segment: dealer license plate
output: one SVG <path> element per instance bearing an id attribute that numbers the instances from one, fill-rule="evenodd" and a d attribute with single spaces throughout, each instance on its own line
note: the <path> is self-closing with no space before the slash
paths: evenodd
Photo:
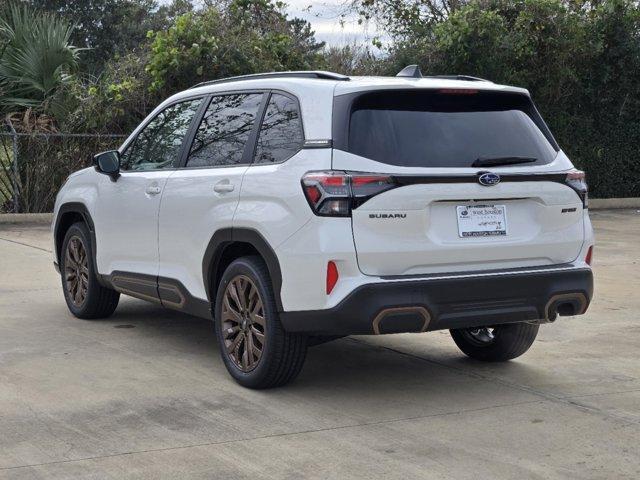
<path id="1" fill-rule="evenodd" d="M 507 236 L 506 207 L 503 205 L 474 205 L 472 206 L 457 206 L 457 220 L 459 236 L 463 238 L 468 237 L 497 236 Z"/>

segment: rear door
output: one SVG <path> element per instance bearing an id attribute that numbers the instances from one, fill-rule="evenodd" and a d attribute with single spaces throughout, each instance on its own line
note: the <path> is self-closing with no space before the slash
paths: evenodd
<path id="1" fill-rule="evenodd" d="M 163 303 L 171 304 L 175 300 L 174 296 L 166 297 L 170 292 L 162 289 L 163 280 L 177 280 L 195 297 L 206 300 L 203 277 L 203 256 L 214 232 L 231 227 L 239 199 L 242 179 L 251 161 L 259 116 L 265 94 L 248 92 L 213 96 L 199 124 L 193 133 L 193 140 L 183 166 L 173 173 L 165 186 L 160 209 L 159 226 L 160 293 Z"/>
<path id="2" fill-rule="evenodd" d="M 521 94 L 448 89 L 443 91 L 384 91 L 352 96 L 342 114 L 349 115 L 345 137 L 337 142 L 333 160 L 333 169 L 388 174 L 394 187 L 368 199 L 352 211 L 353 232 L 359 267 L 364 274 L 386 276 L 427 274 L 554 265 L 575 261 L 583 241 L 583 204 L 577 193 L 564 183 L 570 164 L 559 149 L 528 97 Z"/>

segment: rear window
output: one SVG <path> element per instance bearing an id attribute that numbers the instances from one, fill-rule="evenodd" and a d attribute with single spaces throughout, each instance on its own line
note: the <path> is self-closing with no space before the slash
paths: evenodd
<path id="1" fill-rule="evenodd" d="M 540 165 L 552 162 L 557 153 L 553 140 L 530 100 L 523 95 L 482 92 L 466 94 L 414 92 L 378 92 L 357 97 L 352 106 L 350 116 L 347 151 L 386 164 L 409 167 L 470 167 L 474 161 L 480 158 L 525 157 L 537 160 L 526 165 Z"/>

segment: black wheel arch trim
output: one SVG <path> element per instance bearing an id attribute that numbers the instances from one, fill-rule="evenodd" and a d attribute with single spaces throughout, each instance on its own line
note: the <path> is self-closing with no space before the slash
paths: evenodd
<path id="1" fill-rule="evenodd" d="M 61 235 L 60 228 L 62 227 L 61 222 L 65 215 L 71 213 L 80 215 L 83 219 L 89 230 L 91 239 L 92 261 L 92 265 L 96 276 L 99 282 L 103 286 L 108 286 L 108 282 L 105 281 L 104 276 L 99 273 L 97 266 L 97 244 L 94 223 L 91 215 L 86 205 L 80 202 L 67 202 L 60 206 L 56 217 L 53 231 L 55 252 L 54 250 L 55 260 L 53 265 L 58 265 L 58 271 L 60 268 L 60 255 L 65 235 Z"/>
<path id="2" fill-rule="evenodd" d="M 215 300 L 216 292 L 212 289 L 225 249 L 233 243 L 246 243 L 255 248 L 265 261 L 271 278 L 277 308 L 279 312 L 283 311 L 281 299 L 282 274 L 276 253 L 263 236 L 256 229 L 232 227 L 218 230 L 213 235 L 205 251 L 202 266 L 202 272 L 205 290 L 212 307 Z"/>

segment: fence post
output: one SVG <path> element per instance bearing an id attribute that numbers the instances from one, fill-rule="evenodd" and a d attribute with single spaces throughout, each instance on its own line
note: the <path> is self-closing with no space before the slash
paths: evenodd
<path id="1" fill-rule="evenodd" d="M 12 137 L 13 147 L 13 182 L 14 204 L 14 213 L 19 213 L 20 209 L 19 205 L 20 201 L 19 192 L 19 184 L 18 180 L 19 176 L 18 161 L 18 139 L 16 134 L 14 130 Z"/>
<path id="2" fill-rule="evenodd" d="M 12 150 L 13 154 L 12 165 L 13 174 L 12 177 L 13 199 L 13 209 L 14 213 L 19 213 L 20 209 L 19 182 L 18 151 L 18 136 L 16 131 L 14 128 L 10 119 L 7 119 L 7 124 L 11 130 L 12 140 Z"/>

